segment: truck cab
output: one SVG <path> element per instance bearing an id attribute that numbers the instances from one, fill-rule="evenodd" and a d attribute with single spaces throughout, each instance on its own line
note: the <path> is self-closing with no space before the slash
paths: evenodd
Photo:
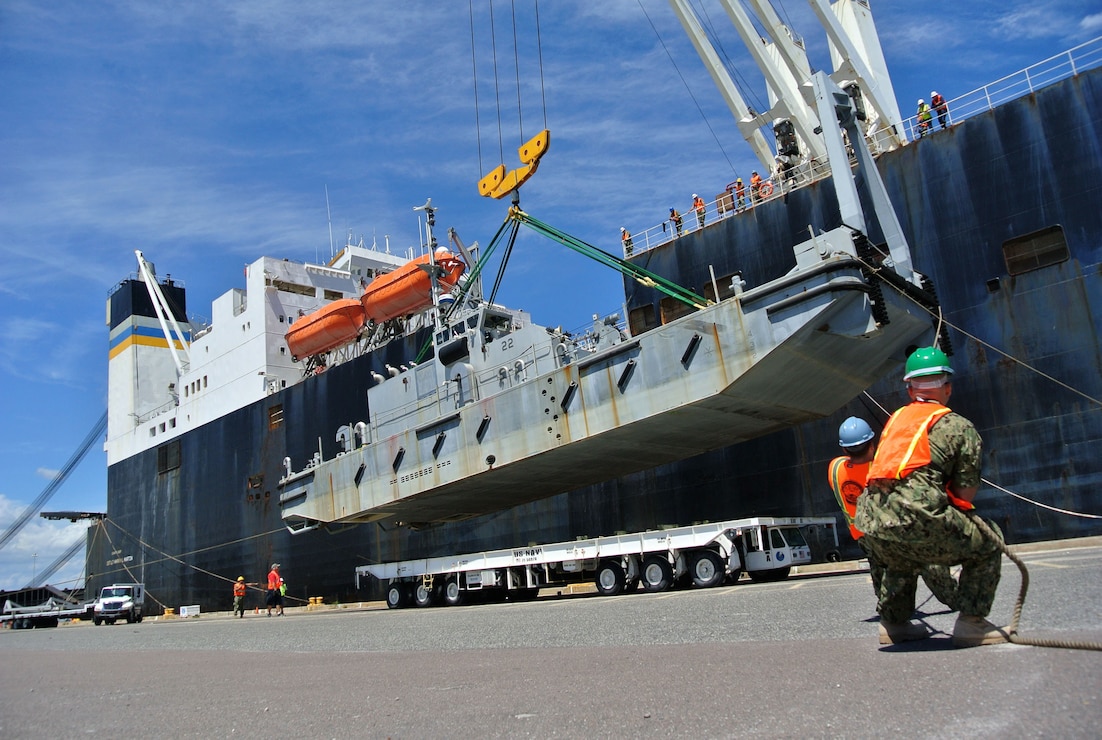
<path id="1" fill-rule="evenodd" d="M 93 605 L 93 621 L 96 626 L 104 623 L 112 624 L 118 619 L 124 619 L 127 623 L 141 622 L 143 617 L 144 597 L 144 584 L 134 583 L 106 585 Z"/>
<path id="2" fill-rule="evenodd" d="M 737 534 L 744 567 L 752 579 L 761 581 L 784 580 L 788 575 L 792 566 L 810 563 L 812 559 L 810 548 L 799 527 L 794 525 L 761 525 L 742 528 Z"/>

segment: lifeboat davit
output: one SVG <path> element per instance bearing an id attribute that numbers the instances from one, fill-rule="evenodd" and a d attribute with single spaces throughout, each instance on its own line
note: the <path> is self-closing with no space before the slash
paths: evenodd
<path id="1" fill-rule="evenodd" d="M 295 358 L 306 357 L 326 352 L 354 341 L 359 335 L 368 320 L 360 300 L 350 298 L 336 300 L 315 312 L 296 321 L 287 331 L 286 338 L 288 347 Z"/>
<path id="2" fill-rule="evenodd" d="M 430 264 L 433 260 L 442 271 L 438 278 L 441 289 L 448 290 L 455 286 L 466 267 L 461 260 L 444 248 L 436 250 L 435 256 L 425 255 L 409 262 L 396 270 L 376 278 L 367 286 L 360 300 L 367 317 L 378 323 L 401 316 L 418 312 L 432 305 L 432 282 L 429 272 Z"/>

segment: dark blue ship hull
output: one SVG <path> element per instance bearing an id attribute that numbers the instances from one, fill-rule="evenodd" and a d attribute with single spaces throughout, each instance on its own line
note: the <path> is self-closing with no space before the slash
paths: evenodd
<path id="1" fill-rule="evenodd" d="M 321 445 L 332 456 L 334 429 L 367 416 L 364 390 L 387 362 L 398 365 L 416 354 L 414 341 L 338 366 L 180 437 L 180 467 L 160 473 L 156 448 L 111 466 L 108 472 L 108 522 L 89 542 L 88 589 L 119 580 L 145 581 L 153 607 L 198 604 L 207 610 L 231 608 L 231 580 L 263 581 L 270 562 L 281 561 L 292 605 L 313 595 L 353 602 L 379 593 L 355 588 L 354 567 L 367 563 L 462 552 L 751 515 L 840 516 L 826 482 L 826 462 L 837 453 L 836 426 L 851 413 L 881 424 L 885 415 L 866 398 L 858 398 L 834 416 L 760 439 L 488 516 L 414 532 L 361 525 L 339 532 L 287 533 L 280 518 L 277 486 L 284 457 L 305 460 Z M 1003 487 L 1058 508 L 1102 513 L 1102 406 L 1102 351 L 1098 338 L 1102 320 L 1102 72 L 1095 69 L 880 157 L 879 166 L 920 270 L 933 279 L 948 323 L 957 373 L 952 406 L 975 422 L 985 440 L 984 476 Z M 829 182 L 819 182 L 636 257 L 636 262 L 703 293 L 711 266 L 719 276 L 740 271 L 750 287 L 782 274 L 792 266 L 789 245 L 806 238 L 808 224 L 822 230 L 838 226 L 837 205 Z M 1100 534 L 1102 522 L 1041 509 L 993 489 L 983 489 L 977 503 L 1016 542 Z M 1058 226 L 1067 248 L 1037 259 L 1052 263 L 1029 269 L 1014 255 L 1008 268 L 1007 242 Z M 890 411 L 905 401 L 900 382 L 887 378 L 868 392 Z M 632 284 L 626 286 L 629 311 L 649 305 L 660 315 L 658 300 Z M 858 554 L 842 528 L 845 554 Z"/>

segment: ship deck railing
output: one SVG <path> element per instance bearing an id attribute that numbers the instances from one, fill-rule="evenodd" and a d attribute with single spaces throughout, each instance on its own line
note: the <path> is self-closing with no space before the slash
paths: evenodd
<path id="1" fill-rule="evenodd" d="M 1102 65 L 1102 35 L 1093 39 L 970 92 L 947 101 L 946 127 L 983 113 L 1049 85 Z M 786 179 L 774 174 L 762 183 L 769 183 L 772 191 L 767 198 L 751 199 L 749 180 L 744 178 L 745 195 L 743 208 L 734 202 L 733 183 L 721 194 L 706 204 L 706 218 L 702 227 L 695 212 L 689 207 L 680 212 L 683 223 L 682 237 L 725 218 L 752 210 L 756 206 L 829 176 L 829 162 L 813 160 L 789 171 Z M 632 237 L 632 249 L 629 254 L 622 241 L 621 246 L 625 258 L 662 246 L 678 238 L 673 222 L 668 219 L 640 231 L 629 231 Z M 941 130 L 937 112 L 931 108 L 930 125 L 921 133 L 917 114 L 900 123 L 909 142 Z M 869 132 L 868 139 L 874 152 L 876 143 L 886 133 L 882 129 Z"/>
<path id="2" fill-rule="evenodd" d="M 1072 77 L 1082 72 L 1102 65 L 1102 35 L 1078 46 L 1004 77 L 966 94 L 947 101 L 947 126 L 991 110 L 998 106 L 1027 95 L 1061 80 Z M 902 122 L 904 129 L 911 141 L 940 129 L 938 114 L 932 107 L 930 125 L 923 133 L 916 114 Z"/>

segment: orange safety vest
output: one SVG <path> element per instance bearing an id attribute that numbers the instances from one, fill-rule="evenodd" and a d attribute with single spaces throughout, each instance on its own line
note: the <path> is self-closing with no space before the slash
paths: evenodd
<path id="1" fill-rule="evenodd" d="M 246 592 L 246 584 L 242 582 L 235 582 L 233 588 L 233 593 L 235 597 L 241 597 L 245 596 Z"/>
<path id="2" fill-rule="evenodd" d="M 752 193 L 756 193 L 761 185 L 762 179 L 759 175 L 753 175 L 750 182 L 750 186 Z"/>
<path id="3" fill-rule="evenodd" d="M 868 480 L 902 480 L 915 471 L 929 464 L 932 459 L 929 444 L 929 430 L 941 418 L 952 410 L 935 402 L 915 401 L 895 412 L 884 427 L 876 454 L 868 473 Z M 946 493 L 950 501 L 955 507 L 966 510 L 975 508 L 971 503 L 957 497 L 946 488 Z"/>
<path id="4" fill-rule="evenodd" d="M 695 210 L 699 212 L 705 210 L 705 204 L 703 200 L 699 198 L 694 199 L 693 206 Z"/>
<path id="5" fill-rule="evenodd" d="M 846 456 L 840 456 L 831 461 L 829 468 L 829 480 L 831 487 L 848 523 L 851 535 L 855 541 L 864 535 L 854 524 L 856 512 L 857 499 L 864 491 L 871 462 L 855 464 Z"/>

